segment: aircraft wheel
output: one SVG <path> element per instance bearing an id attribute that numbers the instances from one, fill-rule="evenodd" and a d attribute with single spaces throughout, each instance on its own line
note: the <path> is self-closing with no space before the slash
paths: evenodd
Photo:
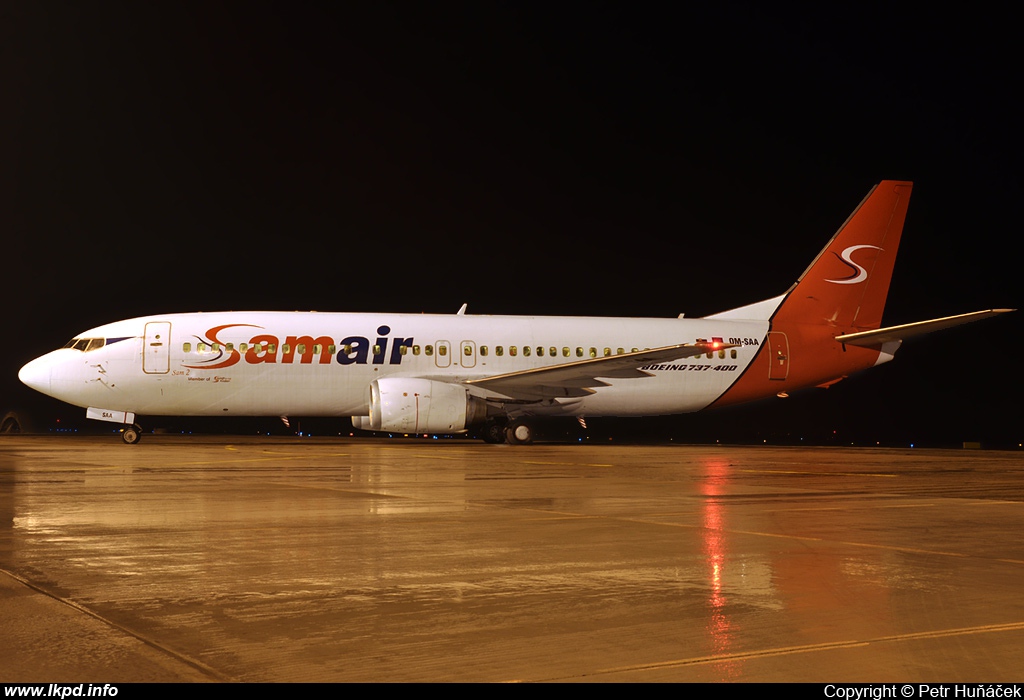
<path id="1" fill-rule="evenodd" d="M 141 438 L 141 428 L 138 426 L 131 426 L 125 428 L 122 432 L 122 439 L 125 444 L 137 444 Z"/>
<path id="2" fill-rule="evenodd" d="M 505 433 L 505 426 L 501 423 L 497 421 L 489 421 L 484 425 L 481 438 L 487 443 L 496 444 L 504 442 L 506 438 Z"/>
<path id="3" fill-rule="evenodd" d="M 0 421 L 0 434 L 18 434 L 26 432 L 30 432 L 26 427 L 25 420 L 23 416 L 14 411 L 9 411 Z"/>
<path id="4" fill-rule="evenodd" d="M 515 421 L 506 429 L 505 433 L 506 441 L 511 445 L 527 445 L 532 443 L 534 438 L 534 429 L 529 423 L 520 421 Z"/>

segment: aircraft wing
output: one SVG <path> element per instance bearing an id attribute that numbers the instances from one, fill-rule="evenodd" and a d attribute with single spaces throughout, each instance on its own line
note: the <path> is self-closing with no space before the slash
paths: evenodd
<path id="1" fill-rule="evenodd" d="M 895 341 L 900 341 L 916 336 L 1013 311 L 1016 309 L 992 309 L 946 317 L 919 322 L 836 336 L 835 340 L 847 344 L 861 346 L 872 346 Z"/>
<path id="2" fill-rule="evenodd" d="M 702 342 L 686 343 L 541 367 L 471 380 L 466 380 L 465 384 L 495 392 L 513 399 L 528 400 L 562 397 L 581 397 L 594 393 L 596 388 L 610 385 L 604 379 L 638 378 L 654 376 L 639 368 L 645 365 L 661 363 L 735 347 L 734 343 Z"/>

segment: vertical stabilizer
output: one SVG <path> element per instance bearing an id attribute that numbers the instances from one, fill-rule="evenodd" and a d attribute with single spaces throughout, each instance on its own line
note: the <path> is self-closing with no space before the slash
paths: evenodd
<path id="1" fill-rule="evenodd" d="M 879 328 L 913 184 L 903 181 L 883 181 L 874 187 L 796 282 L 773 318 L 773 323 L 822 324 L 838 328 L 863 330 Z"/>
<path id="2" fill-rule="evenodd" d="M 808 386 L 828 386 L 850 374 L 891 358 L 889 350 L 883 355 L 880 348 L 848 346 L 835 340 L 837 336 L 879 329 L 910 197 L 912 182 L 883 181 L 873 188 L 786 294 L 770 319 L 767 335 L 758 353 L 732 387 L 715 402 L 716 406 L 733 404 Z"/>

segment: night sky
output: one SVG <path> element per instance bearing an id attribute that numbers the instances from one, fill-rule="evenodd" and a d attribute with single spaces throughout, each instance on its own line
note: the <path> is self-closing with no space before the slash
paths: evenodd
<path id="1" fill-rule="evenodd" d="M 276 310 L 454 312 L 467 301 L 470 313 L 660 316 L 701 316 L 780 294 L 794 281 L 872 185 L 883 179 L 913 179 L 915 187 L 884 320 L 888 325 L 995 307 L 1020 307 L 1021 188 L 1019 39 L 1009 17 L 921 14 L 858 2 L 809 12 L 733 4 L 666 11 L 629 4 L 374 3 L 358 9 L 267 3 L 166 5 L 50 2 L 0 5 L 0 202 L 6 318 L 0 362 L 0 411 L 39 401 L 15 379 L 19 366 L 94 325 L 138 315 L 199 310 Z M 1023 440 L 1020 312 L 905 343 L 894 362 L 836 385 L 740 409 L 623 425 L 623 430 L 713 440 L 796 439 L 933 444 L 976 440 L 1010 446 Z"/>

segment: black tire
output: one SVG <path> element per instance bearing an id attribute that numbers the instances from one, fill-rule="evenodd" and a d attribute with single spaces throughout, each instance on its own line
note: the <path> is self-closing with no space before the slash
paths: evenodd
<path id="1" fill-rule="evenodd" d="M 0 434 L 20 434 L 24 432 L 28 432 L 23 425 L 23 418 L 16 411 L 12 411 L 5 414 L 0 422 Z"/>
<path id="2" fill-rule="evenodd" d="M 136 444 L 141 440 L 141 429 L 137 426 L 133 426 L 127 427 L 122 431 L 122 439 L 124 443 L 129 445 Z"/>
<path id="3" fill-rule="evenodd" d="M 513 422 L 506 428 L 505 433 L 506 442 L 511 445 L 527 445 L 532 444 L 535 436 L 535 432 L 533 427 L 529 422 L 518 420 Z"/>
<path id="4" fill-rule="evenodd" d="M 486 443 L 493 444 L 497 444 L 505 442 L 506 438 L 505 433 L 505 426 L 501 423 L 497 421 L 488 421 L 483 428 L 481 436 Z"/>

